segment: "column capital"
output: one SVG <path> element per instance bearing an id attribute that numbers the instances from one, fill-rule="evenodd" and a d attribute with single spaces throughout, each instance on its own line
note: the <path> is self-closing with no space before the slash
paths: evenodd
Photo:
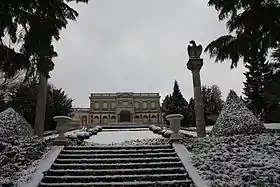
<path id="1" fill-rule="evenodd" d="M 200 70 L 203 65 L 203 59 L 199 58 L 190 58 L 188 62 L 187 63 L 187 68 L 192 71 L 200 71 Z"/>

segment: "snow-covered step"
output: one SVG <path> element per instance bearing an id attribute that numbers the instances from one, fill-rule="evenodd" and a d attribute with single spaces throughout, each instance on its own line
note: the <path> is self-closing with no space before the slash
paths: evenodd
<path id="1" fill-rule="evenodd" d="M 94 176 L 66 176 L 68 175 L 62 176 L 47 176 L 41 181 L 44 182 L 50 182 L 61 183 L 68 182 L 66 183 L 79 182 L 113 182 L 134 181 L 157 181 L 176 180 L 184 180 L 187 178 L 187 174 L 158 174 L 154 175 L 148 174 L 150 175 L 114 175 Z"/>
<path id="2" fill-rule="evenodd" d="M 66 150 L 120 150 L 137 149 L 159 149 L 172 148 L 172 146 L 168 145 L 139 145 L 135 146 L 68 146 L 63 149 Z"/>
<path id="3" fill-rule="evenodd" d="M 76 158 L 105 158 L 103 159 L 112 158 L 136 158 L 151 157 L 155 157 L 153 158 L 160 157 L 171 157 L 176 156 L 176 153 L 174 152 L 170 152 L 172 153 L 142 153 L 124 154 L 59 154 L 58 158 L 65 158 L 63 159 L 69 158 L 67 159 Z"/>
<path id="4" fill-rule="evenodd" d="M 194 185 L 173 147 L 169 145 L 144 145 L 142 146 L 69 146 L 64 148 L 60 153 L 55 161 L 52 165 L 49 171 L 45 172 L 45 175 L 39 186 L 49 187 L 54 186 L 124 186 L 128 187 L 133 186 L 179 186 L 188 187 Z"/>
<path id="5" fill-rule="evenodd" d="M 92 164 L 58 164 L 54 163 L 51 167 L 51 169 L 116 169 L 135 168 L 158 168 L 163 167 L 161 168 L 170 167 L 178 167 L 182 166 L 182 165 L 181 161 L 173 162 L 158 162 L 140 163 L 125 163 L 107 164 L 98 164 L 100 163 Z"/>
<path id="6" fill-rule="evenodd" d="M 138 175 L 149 174 L 184 174 L 185 172 L 185 168 L 183 167 L 171 167 L 167 168 L 143 168 L 123 169 L 119 169 L 115 170 L 109 169 L 84 169 L 82 170 L 78 169 L 70 170 L 66 170 L 50 169 L 47 173 L 47 175 L 52 176 L 63 176 L 68 175 L 73 176 L 80 175 L 84 176 L 88 176 L 93 175 L 91 176 L 106 175 L 133 175 L 140 174 Z"/>
<path id="7" fill-rule="evenodd" d="M 140 153 L 157 153 L 170 152 L 174 152 L 174 149 L 168 148 L 164 149 L 137 149 L 119 150 L 62 150 L 61 154 L 123 154 Z"/>
<path id="8" fill-rule="evenodd" d="M 55 163 L 60 164 L 66 164 L 77 163 L 82 164 L 88 163 L 86 164 L 94 163 L 92 164 L 97 163 L 101 164 L 106 163 L 136 163 L 134 162 L 143 163 L 150 162 L 154 161 L 154 162 L 158 161 L 165 162 L 176 161 L 180 161 L 180 159 L 176 156 L 172 156 L 174 157 L 166 157 L 148 158 L 117 158 L 119 159 L 112 158 L 102 159 L 104 158 L 91 159 L 87 159 L 83 158 L 79 159 L 75 158 L 69 159 L 56 159 Z"/>
<path id="9" fill-rule="evenodd" d="M 136 187 L 134 186 L 141 187 L 155 186 L 166 187 L 186 187 L 191 186 L 192 182 L 193 181 L 187 180 L 172 180 L 170 181 L 139 181 L 133 182 L 135 181 L 123 182 L 100 182 L 92 183 L 94 182 L 87 183 L 83 182 L 73 183 L 48 183 L 42 182 L 40 185 L 40 187 L 68 187 L 72 186 L 77 187 L 109 187 L 107 186 L 122 187 L 124 186 L 129 187 Z"/>

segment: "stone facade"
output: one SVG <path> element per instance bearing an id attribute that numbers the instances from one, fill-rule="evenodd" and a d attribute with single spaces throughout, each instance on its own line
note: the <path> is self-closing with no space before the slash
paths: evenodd
<path id="1" fill-rule="evenodd" d="M 90 108 L 73 108 L 73 118 L 80 121 L 81 124 L 89 125 L 98 124 L 128 123 L 132 123 L 143 124 L 148 123 L 152 124 L 163 123 L 163 120 L 160 108 L 160 97 L 159 93 L 140 93 L 124 92 L 119 93 L 91 93 L 90 98 Z"/>

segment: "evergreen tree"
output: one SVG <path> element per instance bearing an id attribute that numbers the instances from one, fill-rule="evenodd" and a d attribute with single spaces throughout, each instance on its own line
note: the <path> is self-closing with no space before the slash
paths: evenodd
<path id="1" fill-rule="evenodd" d="M 165 99 L 163 101 L 161 109 L 162 111 L 165 115 L 165 116 L 170 114 L 170 112 L 174 109 L 170 109 L 172 108 L 171 103 L 172 105 L 171 99 L 171 95 L 166 95 Z"/>
<path id="2" fill-rule="evenodd" d="M 8 104 L 10 106 L 25 117 L 28 122 L 34 127 L 34 123 L 36 107 L 37 84 L 38 83 L 34 81 L 27 84 L 23 84 L 13 92 L 10 94 L 11 100 Z M 70 115 L 72 106 L 72 99 L 70 99 L 62 89 L 58 89 L 51 85 L 48 85 L 48 93 L 47 98 L 46 111 L 45 130 L 52 130 L 56 128 L 56 124 L 53 120 L 53 116 L 64 115 Z"/>
<path id="3" fill-rule="evenodd" d="M 0 112 L 4 111 L 7 107 L 7 105 L 5 101 L 4 95 L 0 93 Z"/>
<path id="4" fill-rule="evenodd" d="M 189 120 L 188 103 L 183 96 L 181 92 L 177 81 L 175 80 L 173 88 L 173 92 L 171 95 L 167 95 L 163 101 L 162 106 L 162 112 L 164 113 L 164 117 L 165 117 L 170 114 L 174 114 L 178 113 L 183 115 L 184 117 L 184 118 L 181 123 L 182 126 L 186 126 L 189 125 Z"/>
<path id="5" fill-rule="evenodd" d="M 231 60 L 231 68 L 236 67 L 238 62 L 242 60 L 246 63 L 252 64 L 259 62 L 254 57 L 261 55 L 266 57 L 270 49 L 279 48 L 280 37 L 279 33 L 280 27 L 279 21 L 280 17 L 280 11 L 279 0 L 231 0 L 233 1 L 225 0 L 209 0 L 207 5 L 214 7 L 218 13 L 218 17 L 220 21 L 226 21 L 226 25 L 229 33 L 228 35 L 221 36 L 217 39 L 213 41 L 205 48 L 209 52 L 211 57 L 216 57 L 216 61 L 220 61 Z M 274 53 L 275 57 L 279 56 L 276 49 Z"/>
<path id="6" fill-rule="evenodd" d="M 188 104 L 188 103 L 184 97 L 183 96 L 181 92 L 177 81 L 175 80 L 174 84 L 173 91 L 171 98 L 172 100 L 172 104 L 171 106 L 175 107 L 174 110 L 174 112 L 182 113 L 182 114 L 186 112 Z"/>
<path id="7" fill-rule="evenodd" d="M 36 71 L 45 74 L 49 73 L 48 67 L 52 57 L 56 55 L 52 43 L 54 39 L 57 40 L 60 38 L 60 31 L 67 26 L 69 20 L 76 20 L 78 13 L 67 3 L 74 1 L 74 0 L 50 0 L 46 1 L 40 0 L 27 0 L 21 1 L 1 0 L 0 7 L 0 19 L 1 24 L 0 29 L 0 69 L 4 71 L 8 77 L 12 77 L 18 70 L 27 69 L 27 76 L 31 76 Z M 89 0 L 75 0 L 78 3 L 81 2 L 87 3 Z M 7 42 L 3 42 L 3 40 L 9 40 L 9 45 L 6 45 Z M 21 49 L 20 51 L 14 49 L 15 46 Z"/>
<path id="8" fill-rule="evenodd" d="M 268 77 L 265 81 L 264 86 L 264 98 L 266 103 L 267 109 L 264 117 L 264 121 L 267 122 L 275 122 L 279 123 L 280 121 L 280 115 L 279 117 L 280 107 L 279 105 L 280 101 L 280 64 L 278 63 L 271 63 L 270 65 L 269 63 L 270 72 Z"/>
<path id="9" fill-rule="evenodd" d="M 267 105 L 264 96 L 264 86 L 265 82 L 269 77 L 270 72 L 268 63 L 263 55 L 260 55 L 259 58 L 255 57 L 256 61 L 253 63 L 248 63 L 244 66 L 249 70 L 245 73 L 244 73 L 246 80 L 244 83 L 244 90 L 243 94 L 245 95 L 245 101 L 249 109 L 257 116 L 261 115 L 262 113 L 263 112 L 267 110 Z"/>

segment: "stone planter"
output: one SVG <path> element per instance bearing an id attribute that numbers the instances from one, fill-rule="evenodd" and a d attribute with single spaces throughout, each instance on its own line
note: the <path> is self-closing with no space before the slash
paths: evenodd
<path id="1" fill-rule="evenodd" d="M 58 131 L 59 135 L 54 141 L 54 145 L 67 145 L 68 143 L 68 141 L 66 137 L 65 138 L 65 133 L 67 132 L 69 128 L 69 124 L 72 122 L 72 118 L 67 116 L 56 116 L 53 118 L 56 123 L 57 121 L 57 126 L 56 130 Z"/>
<path id="2" fill-rule="evenodd" d="M 173 133 L 170 138 L 170 140 L 174 141 L 181 140 L 182 138 L 182 137 L 179 133 L 179 131 L 181 127 L 181 121 L 184 117 L 183 115 L 179 114 L 171 114 L 166 116 L 166 120 L 168 120 L 170 124 L 170 128 L 173 132 Z"/>

